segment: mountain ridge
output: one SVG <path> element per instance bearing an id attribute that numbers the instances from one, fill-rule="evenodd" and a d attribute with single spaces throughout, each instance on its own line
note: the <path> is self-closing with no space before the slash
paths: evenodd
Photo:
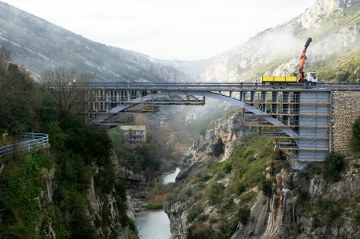
<path id="1" fill-rule="evenodd" d="M 25 65 L 33 72 L 35 78 L 38 78 L 43 71 L 50 68 L 60 67 L 76 68 L 78 71 L 85 72 L 93 76 L 94 80 L 103 81 L 185 81 L 192 79 L 187 75 L 178 71 L 173 67 L 156 62 L 146 55 L 132 51 L 110 46 L 92 41 L 86 38 L 12 6 L 4 2 L 0 2 L 0 43 L 9 48 L 13 53 L 15 62 Z"/>
<path id="2" fill-rule="evenodd" d="M 313 6 L 307 9 L 304 13 L 297 16 L 287 22 L 272 28 L 267 29 L 250 38 L 247 42 L 231 49 L 218 57 L 213 65 L 209 66 L 204 72 L 197 77 L 197 81 L 210 82 L 227 82 L 254 81 L 264 74 L 278 74 L 285 75 L 291 73 L 296 72 L 299 64 L 299 57 L 305 42 L 308 37 L 313 37 L 313 42 L 308 50 L 308 65 L 311 65 L 320 60 L 327 60 L 333 55 L 350 49 L 360 42 L 360 17 L 353 13 L 359 13 L 360 5 L 358 0 L 318 0 Z"/>

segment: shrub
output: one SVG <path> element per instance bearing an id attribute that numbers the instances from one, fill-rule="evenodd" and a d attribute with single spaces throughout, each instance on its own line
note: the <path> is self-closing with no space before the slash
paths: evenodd
<path id="1" fill-rule="evenodd" d="M 210 225 L 205 223 L 200 223 L 202 224 L 196 224 L 189 228 L 187 238 L 192 239 L 213 239 L 217 238 L 215 231 L 212 229 Z"/>
<path id="2" fill-rule="evenodd" d="M 232 170 L 232 165 L 230 161 L 225 161 L 222 166 L 222 169 L 224 173 L 229 174 Z"/>
<path id="3" fill-rule="evenodd" d="M 315 216 L 314 216 L 312 220 L 311 226 L 313 229 L 318 228 L 321 226 L 321 222 L 319 218 Z"/>
<path id="4" fill-rule="evenodd" d="M 220 184 L 216 182 L 212 182 L 214 183 L 211 183 L 207 191 L 208 198 L 211 204 L 216 204 L 222 201 L 223 199 L 223 186 Z"/>
<path id="5" fill-rule="evenodd" d="M 194 205 L 191 209 L 190 211 L 189 209 L 189 214 L 187 216 L 187 220 L 190 222 L 194 221 L 203 211 L 203 207 L 199 204 Z"/>
<path id="6" fill-rule="evenodd" d="M 341 216 L 342 209 L 342 205 L 339 201 L 335 201 L 327 198 L 323 198 L 316 201 L 314 210 L 315 208 L 316 215 L 320 216 L 321 218 L 320 222 L 325 225 L 329 225 L 334 221 Z"/>
<path id="7" fill-rule="evenodd" d="M 352 127 L 352 147 L 354 151 L 354 152 L 359 153 L 360 151 L 360 117 L 358 117 L 355 121 Z"/>
<path id="8" fill-rule="evenodd" d="M 329 181 L 332 182 L 336 182 L 340 180 L 341 176 L 341 172 L 344 168 L 345 167 L 344 160 L 343 156 L 340 154 L 336 152 L 332 152 L 325 158 L 324 167 L 324 178 Z"/>
<path id="9" fill-rule="evenodd" d="M 358 206 L 355 210 L 353 215 L 353 219 L 354 218 L 356 223 L 360 224 L 360 206 Z"/>
<path id="10" fill-rule="evenodd" d="M 261 182 L 261 189 L 264 195 L 269 198 L 272 196 L 272 185 L 271 181 L 269 181 L 265 179 L 264 178 Z"/>
<path id="11" fill-rule="evenodd" d="M 250 216 L 250 209 L 247 207 L 240 207 L 238 211 L 238 217 L 240 222 L 244 225 L 246 225 Z"/>

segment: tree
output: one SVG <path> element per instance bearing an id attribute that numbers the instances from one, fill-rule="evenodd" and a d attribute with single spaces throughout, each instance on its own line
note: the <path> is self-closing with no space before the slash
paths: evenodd
<path id="1" fill-rule="evenodd" d="M 341 178 L 341 173 L 345 167 L 344 157 L 339 153 L 337 152 L 330 152 L 330 154 L 325 158 L 324 167 L 324 178 L 329 181 L 332 182 L 336 182 L 340 180 Z"/>
<path id="2" fill-rule="evenodd" d="M 15 133 L 28 130 L 36 130 L 37 127 L 35 117 L 36 119 L 37 112 L 40 108 L 41 96 L 38 85 L 36 83 L 32 78 L 28 70 L 15 64 L 11 63 L 11 54 L 7 49 L 0 47 L 0 93 L 1 97 L 0 104 L 0 131 L 7 129 L 11 133 Z"/>
<path id="3" fill-rule="evenodd" d="M 49 70 L 42 73 L 41 81 L 44 85 L 50 89 L 54 96 L 59 110 L 64 111 L 69 111 L 75 114 L 81 113 L 85 111 L 86 104 L 89 103 L 89 99 L 86 99 L 86 93 L 89 83 L 91 77 L 87 74 L 79 73 L 72 69 L 67 69 L 60 67 L 53 70 Z"/>
<path id="4" fill-rule="evenodd" d="M 360 153 L 360 117 L 358 117 L 355 121 L 352 127 L 352 146 L 353 150 L 357 153 Z"/>

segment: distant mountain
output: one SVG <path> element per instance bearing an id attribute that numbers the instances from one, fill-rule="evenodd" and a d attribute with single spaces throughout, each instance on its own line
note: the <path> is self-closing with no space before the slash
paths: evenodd
<path id="1" fill-rule="evenodd" d="M 13 55 L 15 62 L 25 65 L 33 72 L 35 77 L 45 70 L 61 66 L 62 67 L 74 68 L 81 72 L 86 72 L 92 75 L 94 80 L 103 81 L 185 81 L 190 80 L 189 76 L 176 70 L 175 68 L 163 65 L 142 54 L 94 42 L 35 16 L 20 10 L 0 1 L 0 44 L 10 49 Z"/>
<path id="2" fill-rule="evenodd" d="M 200 60 L 192 61 L 188 61 L 174 60 L 170 61 L 166 60 L 158 60 L 159 63 L 172 66 L 173 67 L 181 72 L 183 72 L 188 75 L 194 78 L 198 76 L 214 63 L 216 59 L 216 57 L 212 57 L 212 58 Z"/>
<path id="3" fill-rule="evenodd" d="M 360 0 L 318 0 L 313 6 L 300 15 L 286 23 L 264 31 L 251 38 L 245 43 L 221 55 L 215 59 L 214 63 L 210 66 L 199 76 L 197 80 L 202 81 L 236 82 L 243 81 L 254 81 L 264 74 L 278 74 L 285 75 L 293 72 L 297 72 L 299 64 L 299 57 L 307 38 L 312 37 L 313 41 L 307 51 L 308 59 L 305 67 L 305 71 L 317 71 L 319 80 L 328 81 L 353 81 L 358 79 L 360 60 Z"/>

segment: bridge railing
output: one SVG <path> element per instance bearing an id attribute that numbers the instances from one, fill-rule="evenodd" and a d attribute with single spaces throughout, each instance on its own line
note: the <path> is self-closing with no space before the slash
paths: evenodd
<path id="1" fill-rule="evenodd" d="M 89 82 L 89 87 L 92 88 L 117 89 L 181 89 L 185 88 L 192 89 L 196 88 L 203 89 L 212 88 L 221 89 L 225 88 L 234 90 L 248 87 L 253 88 L 274 88 L 275 86 L 267 84 L 263 86 L 261 82 L 196 82 Z M 344 83 L 346 84 L 318 82 L 316 86 L 309 88 L 304 84 L 289 84 L 284 88 L 300 88 L 310 90 L 330 90 L 345 89 L 360 90 L 360 83 Z"/>
<path id="2" fill-rule="evenodd" d="M 24 141 L 17 143 L 5 146 L 0 148 L 0 157 L 15 153 L 15 152 L 26 151 L 30 152 L 31 150 L 41 148 L 45 148 L 48 143 L 49 138 L 47 134 L 42 133 L 38 133 L 24 132 L 25 133 L 21 133 L 21 136 Z"/>

